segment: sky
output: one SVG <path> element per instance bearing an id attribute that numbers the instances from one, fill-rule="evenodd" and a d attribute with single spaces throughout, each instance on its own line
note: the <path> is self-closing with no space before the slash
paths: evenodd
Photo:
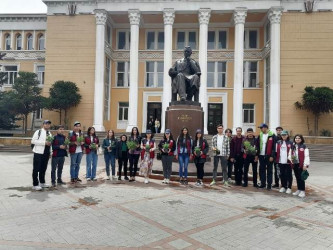
<path id="1" fill-rule="evenodd" d="M 40 0 L 0 0 L 0 14 L 6 14 L 10 13 L 14 14 L 23 13 L 45 13 L 47 12 L 47 8 L 45 4 Z"/>

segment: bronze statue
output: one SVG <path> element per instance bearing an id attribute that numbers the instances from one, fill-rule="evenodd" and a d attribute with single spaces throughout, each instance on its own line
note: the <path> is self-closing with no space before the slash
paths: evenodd
<path id="1" fill-rule="evenodd" d="M 187 100 L 192 101 L 192 97 L 194 96 L 194 101 L 197 102 L 199 101 L 199 96 L 200 78 L 201 72 L 199 64 L 195 60 L 190 57 L 192 53 L 191 47 L 184 47 L 184 58 L 176 61 L 173 67 L 169 71 L 169 75 L 172 79 L 172 101 L 177 101 L 177 94 L 179 94 L 181 102 Z"/>

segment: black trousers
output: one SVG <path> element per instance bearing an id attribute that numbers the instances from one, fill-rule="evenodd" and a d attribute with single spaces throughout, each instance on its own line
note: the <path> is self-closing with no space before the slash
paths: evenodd
<path id="1" fill-rule="evenodd" d="M 228 161 L 228 178 L 232 179 L 230 178 L 232 177 L 233 165 L 234 163 L 230 161 L 230 158 Z"/>
<path id="2" fill-rule="evenodd" d="M 129 159 L 130 167 L 129 165 L 130 173 L 130 177 L 135 177 L 137 172 L 139 156 L 141 155 L 138 154 L 129 154 Z"/>
<path id="3" fill-rule="evenodd" d="M 279 164 L 275 163 L 274 164 L 274 177 L 275 185 L 279 185 L 279 174 L 278 167 L 279 169 Z"/>
<path id="4" fill-rule="evenodd" d="M 58 182 L 62 180 L 62 176 L 63 166 L 65 161 L 65 157 L 64 156 L 62 157 L 52 157 L 51 166 L 51 179 L 52 183 L 55 183 L 56 177 L 56 169 L 57 171 L 57 178 Z"/>
<path id="5" fill-rule="evenodd" d="M 45 172 L 46 172 L 50 154 L 49 153 L 45 154 L 40 154 L 34 153 L 33 164 L 33 173 L 32 171 L 33 186 L 38 186 L 40 182 L 41 183 L 45 184 Z"/>
<path id="6" fill-rule="evenodd" d="M 300 164 L 295 164 L 293 170 L 294 168 L 294 172 L 297 182 L 297 189 L 301 191 L 305 191 L 305 180 L 304 182 L 301 178 L 301 174 L 303 170 L 299 165 Z"/>
<path id="7" fill-rule="evenodd" d="M 235 176 L 235 180 L 236 184 L 240 184 L 242 183 L 242 179 L 243 171 L 244 160 L 242 156 L 243 155 L 238 155 L 235 157 L 234 168 Z"/>
<path id="8" fill-rule="evenodd" d="M 259 158 L 259 173 L 261 184 L 261 186 L 265 186 L 266 184 L 266 173 L 267 175 L 267 186 L 270 187 L 272 186 L 273 162 L 270 162 L 269 159 L 270 157 L 266 155 L 264 156 L 260 155 Z"/>
<path id="9" fill-rule="evenodd" d="M 291 190 L 293 178 L 292 175 L 292 170 L 290 165 L 288 164 L 279 164 L 280 171 L 281 177 L 281 183 L 282 187 L 287 188 L 285 189 L 290 188 Z"/>
<path id="10" fill-rule="evenodd" d="M 122 168 L 124 165 L 124 176 L 127 177 L 127 166 L 128 162 L 127 151 L 122 151 L 122 157 L 120 158 L 118 158 L 118 169 L 119 167 L 118 171 L 118 173 L 119 171 L 118 176 L 121 177 Z"/>
<path id="11" fill-rule="evenodd" d="M 252 165 L 253 179 L 253 185 L 256 186 L 257 186 L 257 182 L 258 170 L 257 172 L 258 162 L 254 162 L 255 156 L 249 155 L 248 154 L 244 161 L 244 169 L 243 176 L 244 184 L 248 185 L 248 173 L 250 164 Z"/>
<path id="12" fill-rule="evenodd" d="M 197 179 L 202 180 L 203 180 L 204 174 L 204 162 L 202 163 L 197 163 L 196 161 L 195 165 L 197 169 Z"/>

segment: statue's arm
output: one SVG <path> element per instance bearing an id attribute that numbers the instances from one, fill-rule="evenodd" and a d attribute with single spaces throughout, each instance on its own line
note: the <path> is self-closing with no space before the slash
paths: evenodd
<path id="1" fill-rule="evenodd" d="M 191 67 L 193 71 L 194 72 L 196 73 L 194 74 L 201 75 L 201 70 L 199 64 L 199 63 L 192 59 L 191 62 Z"/>
<path id="2" fill-rule="evenodd" d="M 176 68 L 177 64 L 177 63 L 176 61 L 172 68 L 170 68 L 168 74 L 169 72 L 169 76 L 173 78 L 177 76 L 177 72 L 178 73 Z"/>

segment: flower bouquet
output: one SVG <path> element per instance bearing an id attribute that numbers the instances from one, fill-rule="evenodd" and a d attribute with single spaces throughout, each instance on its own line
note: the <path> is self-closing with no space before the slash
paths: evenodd
<path id="1" fill-rule="evenodd" d="M 296 155 L 292 155 L 291 158 L 292 163 L 295 164 L 299 163 L 298 157 Z"/>
<path id="2" fill-rule="evenodd" d="M 163 151 L 166 153 L 168 153 L 169 147 L 170 145 L 168 143 L 164 143 L 166 144 L 163 144 Z"/>
<path id="3" fill-rule="evenodd" d="M 54 139 L 55 138 L 51 135 L 49 135 L 46 137 L 46 141 L 52 143 Z"/>
<path id="4" fill-rule="evenodd" d="M 84 139 L 83 136 L 79 136 L 78 138 L 77 136 L 77 141 L 80 145 L 83 141 L 84 143 Z"/>
<path id="5" fill-rule="evenodd" d="M 149 152 L 150 150 L 150 145 L 148 144 L 146 144 L 145 148 L 146 152 Z"/>
<path id="6" fill-rule="evenodd" d="M 127 141 L 126 144 L 129 150 L 132 152 L 137 148 L 137 143 L 134 141 Z"/>
<path id="7" fill-rule="evenodd" d="M 200 156 L 201 148 L 199 147 L 195 147 L 194 151 L 196 156 L 199 157 Z"/>
<path id="8" fill-rule="evenodd" d="M 64 145 L 67 146 L 70 144 L 70 140 L 66 137 L 65 142 L 64 140 Z"/>
<path id="9" fill-rule="evenodd" d="M 253 147 L 249 141 L 244 141 L 244 144 L 243 142 L 245 149 L 246 153 L 250 155 L 256 155 L 256 149 L 254 145 Z"/>
<path id="10" fill-rule="evenodd" d="M 91 143 L 93 144 L 90 144 L 90 148 L 93 150 L 96 150 L 97 149 L 97 145 L 95 143 Z"/>

